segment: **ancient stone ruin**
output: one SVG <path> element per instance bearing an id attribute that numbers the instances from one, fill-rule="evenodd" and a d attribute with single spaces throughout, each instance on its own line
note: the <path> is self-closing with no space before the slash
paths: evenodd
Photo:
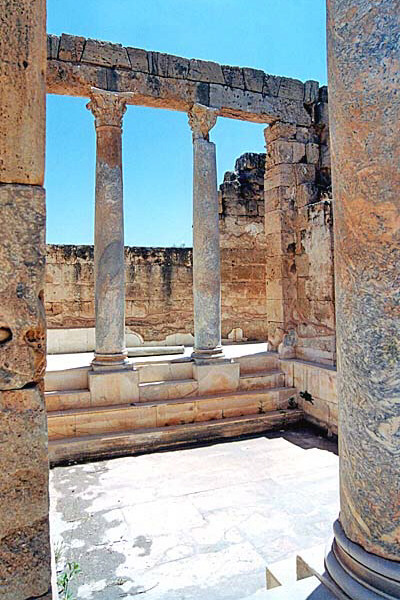
<path id="1" fill-rule="evenodd" d="M 321 569 L 304 562 L 302 575 L 315 577 L 316 598 L 400 598 L 399 549 L 399 355 L 400 323 L 398 307 L 400 146 L 398 132 L 399 103 L 398 32 L 400 28 L 400 8 L 398 0 L 328 1 L 329 117 L 327 88 L 316 83 L 269 75 L 257 69 L 233 67 L 64 34 L 59 37 L 46 33 L 46 0 L 1 0 L 0 41 L 0 212 L 3 222 L 0 250 L 0 408 L 1 420 L 0 597 L 6 600 L 50 599 L 52 594 L 48 509 L 48 476 L 50 464 L 139 453 L 285 428 L 307 419 L 340 439 L 341 508 L 332 546 Z M 125 248 L 123 227 L 122 128 L 124 114 L 138 105 L 186 112 L 193 142 L 193 248 Z M 96 132 L 95 246 L 45 246 L 45 93 L 86 97 Z M 266 154 L 243 154 L 218 189 L 212 128 L 220 117 L 265 123 Z M 127 345 L 138 347 L 190 345 L 190 354 L 153 362 L 127 359 Z M 93 361 L 68 368 L 46 369 L 46 343 L 53 354 L 95 351 Z M 245 340 L 269 344 L 259 353 L 246 352 Z M 299 588 L 289 597 L 305 599 Z"/>

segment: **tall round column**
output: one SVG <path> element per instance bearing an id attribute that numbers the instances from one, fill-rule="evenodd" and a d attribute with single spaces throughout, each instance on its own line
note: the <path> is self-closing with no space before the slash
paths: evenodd
<path id="1" fill-rule="evenodd" d="M 117 93 L 106 92 L 95 90 L 87 107 L 91 110 L 95 118 L 96 138 L 96 175 L 94 262 L 95 285 L 95 314 L 96 322 L 94 367 L 114 366 L 124 363 L 126 359 L 125 334 L 125 292 L 124 247 L 123 196 L 122 163 L 122 119 L 126 109 L 126 99 Z"/>
<path id="2" fill-rule="evenodd" d="M 193 133 L 193 284 L 194 306 L 194 332 L 195 342 L 192 357 L 199 361 L 222 356 L 221 337 L 221 286 L 218 199 L 217 187 L 216 154 L 215 144 L 209 141 L 209 131 L 215 125 L 217 117 L 217 110 L 200 105 L 194 105 L 189 113 L 189 123 Z"/>
<path id="3" fill-rule="evenodd" d="M 335 526 L 335 540 L 326 562 L 329 573 L 350 598 L 400 598 L 400 195 L 400 93 L 400 0 L 328 0 L 328 38 L 329 102 L 335 219 L 335 262 L 338 363 L 340 483 L 341 507 L 339 521 Z"/>

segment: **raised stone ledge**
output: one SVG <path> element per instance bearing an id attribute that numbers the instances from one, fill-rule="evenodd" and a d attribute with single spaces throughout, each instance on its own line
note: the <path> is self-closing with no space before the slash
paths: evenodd
<path id="1" fill-rule="evenodd" d="M 318 101 L 319 82 L 309 81 L 303 83 L 299 80 L 266 74 L 261 70 L 224 65 L 209 61 L 191 59 L 95 40 L 64 34 L 59 37 L 49 34 L 47 47 L 48 59 L 47 91 L 51 93 L 88 97 L 92 86 L 113 91 L 134 91 L 138 95 L 130 102 L 134 104 L 186 111 L 195 103 L 219 108 L 221 116 L 266 123 L 271 123 L 277 120 L 305 125 L 311 124 L 311 115 L 305 107 Z"/>

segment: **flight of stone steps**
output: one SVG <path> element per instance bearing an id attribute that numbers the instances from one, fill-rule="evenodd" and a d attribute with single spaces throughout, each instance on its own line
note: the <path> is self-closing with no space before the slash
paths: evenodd
<path id="1" fill-rule="evenodd" d="M 239 388 L 235 391 L 204 395 L 198 395 L 198 384 L 193 375 L 193 362 L 183 359 L 167 362 L 149 362 L 137 365 L 139 372 L 139 400 L 104 406 L 93 406 L 87 382 L 88 368 L 74 369 L 60 373 L 50 372 L 46 377 L 46 404 L 48 416 L 49 446 L 49 456 L 52 464 L 93 458 L 108 457 L 177 447 L 181 445 L 220 439 L 284 428 L 301 420 L 303 412 L 293 404 L 297 398 L 296 388 L 285 387 L 285 375 L 279 368 L 279 360 L 276 354 L 264 352 L 235 359 L 240 365 Z"/>

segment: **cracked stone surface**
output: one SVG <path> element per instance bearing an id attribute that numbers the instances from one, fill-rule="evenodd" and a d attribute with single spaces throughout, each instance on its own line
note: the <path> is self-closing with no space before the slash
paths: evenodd
<path id="1" fill-rule="evenodd" d="M 53 544 L 63 542 L 64 558 L 77 561 L 83 570 L 75 585 L 78 599 L 111 600 L 144 598 L 148 600 L 238 600 L 265 588 L 265 565 L 296 555 L 297 551 L 325 542 L 331 534 L 332 523 L 338 512 L 338 461 L 335 444 L 307 429 L 195 448 L 56 468 L 51 471 L 51 532 Z"/>

